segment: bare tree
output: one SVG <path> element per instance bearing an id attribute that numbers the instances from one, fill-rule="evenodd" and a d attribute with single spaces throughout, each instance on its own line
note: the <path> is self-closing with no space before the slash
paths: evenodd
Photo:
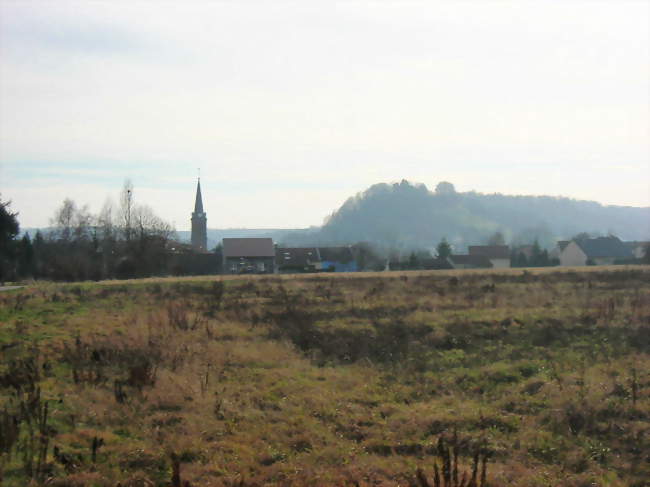
<path id="1" fill-rule="evenodd" d="M 39 244 L 39 255 L 46 261 L 48 277 L 64 280 L 89 279 L 99 279 L 109 277 L 133 277 L 165 273 L 167 266 L 167 243 L 174 233 L 173 228 L 154 213 L 150 206 L 134 204 L 132 183 L 126 179 L 120 197 L 119 207 L 116 211 L 110 200 L 106 201 L 98 215 L 92 215 L 87 205 L 79 207 L 68 197 L 56 212 L 51 221 L 55 229 L 50 240 L 45 246 Z"/>
<path id="2" fill-rule="evenodd" d="M 133 230 L 137 231 L 137 235 L 141 240 L 147 237 L 156 237 L 164 239 L 165 241 L 171 237 L 174 232 L 173 227 L 156 215 L 150 207 L 146 205 L 136 205 L 132 211 L 132 216 Z"/>
<path id="3" fill-rule="evenodd" d="M 107 199 L 104 204 L 97 218 L 97 225 L 100 235 L 101 241 L 114 238 L 113 202 L 109 199 Z"/>
<path id="4" fill-rule="evenodd" d="M 61 240 L 65 242 L 71 241 L 73 231 L 75 214 L 77 210 L 75 202 L 69 198 L 66 198 L 63 202 L 61 207 L 56 211 L 54 216 L 51 220 L 51 225 L 55 227 L 54 235 L 57 240 Z"/>
<path id="5" fill-rule="evenodd" d="M 133 190 L 133 185 L 130 179 L 125 179 L 120 197 L 120 222 L 125 238 L 127 242 L 131 240 L 132 226 L 132 216 L 134 195 Z"/>
<path id="6" fill-rule="evenodd" d="M 83 207 L 76 209 L 73 214 L 73 222 L 74 226 L 73 231 L 74 240 L 78 242 L 82 241 L 86 241 L 90 239 L 91 231 L 94 222 L 94 218 L 89 209 L 88 205 L 84 205 Z"/>

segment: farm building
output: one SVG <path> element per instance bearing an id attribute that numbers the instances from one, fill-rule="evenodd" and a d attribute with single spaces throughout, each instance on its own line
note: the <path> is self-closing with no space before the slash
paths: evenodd
<path id="1" fill-rule="evenodd" d="M 486 246 L 469 246 L 468 248 L 470 256 L 483 256 L 488 258 L 494 268 L 510 268 L 510 250 L 508 246 L 504 245 L 488 245 Z"/>
<path id="2" fill-rule="evenodd" d="M 565 266 L 604 265 L 613 264 L 617 261 L 632 258 L 632 251 L 623 244 L 620 239 L 614 236 L 607 237 L 587 238 L 577 240 L 573 240 L 568 243 L 559 255 L 560 265 Z"/>
<path id="3" fill-rule="evenodd" d="M 243 273 L 275 273 L 275 250 L 273 242 L 271 238 L 223 238 L 223 269 L 224 273 L 236 274 Z"/>

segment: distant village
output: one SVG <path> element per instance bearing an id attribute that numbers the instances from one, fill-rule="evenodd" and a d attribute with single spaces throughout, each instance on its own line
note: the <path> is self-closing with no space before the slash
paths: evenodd
<path id="1" fill-rule="evenodd" d="M 406 259 L 376 256 L 369 244 L 361 243 L 346 246 L 324 247 L 281 247 L 274 243 L 272 238 L 249 237 L 245 238 L 224 238 L 214 251 L 210 252 L 207 247 L 207 215 L 203 208 L 200 180 L 197 185 L 194 211 L 191 217 L 191 254 L 176 251 L 176 273 L 210 274 L 214 273 L 235 274 L 261 274 L 315 272 L 344 272 L 422 269 L 472 269 L 550 266 L 579 266 L 641 263 L 647 256 L 650 242 L 624 242 L 614 235 L 599 237 L 579 236 L 571 240 L 561 241 L 549 252 L 534 244 L 512 248 L 506 244 L 470 245 L 466 254 L 458 254 L 444 241 L 438 245 L 436 257 L 413 253 Z"/>

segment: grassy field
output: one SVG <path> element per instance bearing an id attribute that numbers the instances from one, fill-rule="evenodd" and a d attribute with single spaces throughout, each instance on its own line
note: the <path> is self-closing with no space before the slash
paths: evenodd
<path id="1" fill-rule="evenodd" d="M 406 486 L 648 486 L 650 477 L 650 269 L 641 266 L 586 269 L 378 273 L 338 275 L 160 279 L 71 284 L 39 284 L 0 294 L 0 486 L 123 486 L 399 485 Z"/>

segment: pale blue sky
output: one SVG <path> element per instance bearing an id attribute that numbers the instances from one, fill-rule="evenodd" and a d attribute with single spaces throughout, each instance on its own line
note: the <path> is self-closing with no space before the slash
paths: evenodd
<path id="1" fill-rule="evenodd" d="M 201 166 L 204 201 L 210 227 L 298 227 L 317 225 L 349 196 L 377 182 L 407 179 L 433 186 L 442 179 L 453 182 L 459 190 L 567 196 L 610 204 L 650 206 L 650 82 L 647 1 L 567 1 L 289 2 L 20 2 L 0 1 L 0 190 L 3 200 L 11 199 L 23 226 L 44 226 L 66 195 L 97 212 L 108 197 L 116 198 L 125 177 L 133 179 L 137 198 L 181 229 L 188 229 L 197 167 Z"/>

